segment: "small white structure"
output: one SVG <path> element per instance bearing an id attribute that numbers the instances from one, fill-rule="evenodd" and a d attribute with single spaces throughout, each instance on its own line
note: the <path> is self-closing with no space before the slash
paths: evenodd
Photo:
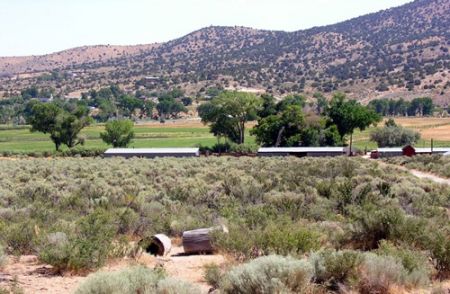
<path id="1" fill-rule="evenodd" d="M 380 157 L 390 157 L 403 156 L 403 148 L 399 147 L 397 148 L 378 148 L 377 151 Z"/>
<path id="2" fill-rule="evenodd" d="M 305 156 L 312 157 L 322 157 L 337 156 L 341 156 L 346 154 L 348 149 L 341 147 L 286 147 L 280 148 L 277 147 L 273 148 L 260 148 L 258 151 L 258 156 L 286 156 L 307 157 Z"/>
<path id="3" fill-rule="evenodd" d="M 428 148 L 416 148 L 416 154 L 444 154 L 448 152 L 450 152 L 450 148 L 432 148 L 434 149 Z"/>
<path id="4" fill-rule="evenodd" d="M 199 148 L 113 148 L 107 150 L 104 154 L 105 157 L 123 157 L 127 158 L 138 157 L 146 158 L 169 157 L 198 157 L 200 154 Z"/>

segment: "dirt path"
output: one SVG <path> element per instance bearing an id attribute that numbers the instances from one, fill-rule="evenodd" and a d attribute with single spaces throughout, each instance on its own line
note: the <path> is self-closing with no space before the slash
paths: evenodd
<path id="1" fill-rule="evenodd" d="M 418 170 L 403 168 L 408 171 L 415 176 L 419 178 L 426 179 L 428 179 L 434 182 L 441 184 L 445 184 L 450 185 L 450 179 L 443 178 L 433 174 L 424 172 Z"/>
<path id="2" fill-rule="evenodd" d="M 385 167 L 390 167 L 398 169 L 404 171 L 408 172 L 418 178 L 431 180 L 432 181 L 439 184 L 445 184 L 450 185 L 450 179 L 444 178 L 434 174 L 421 171 L 413 169 L 409 169 L 406 167 L 398 165 L 390 164 L 386 163 L 382 161 L 377 161 L 378 164 Z M 367 157 L 363 157 L 369 160 L 373 160 Z"/>
<path id="3" fill-rule="evenodd" d="M 86 278 L 85 276 L 69 276 L 53 275 L 51 272 L 51 266 L 39 263 L 36 256 L 21 256 L 19 260 L 11 257 L 8 263 L 4 269 L 0 271 L 0 287 L 9 287 L 15 278 L 18 286 L 23 289 L 25 294 L 32 293 L 44 293 L 48 294 L 73 293 Z M 209 287 L 203 279 L 203 273 L 204 265 L 214 263 L 219 265 L 225 263 L 225 258 L 221 255 L 208 255 L 186 256 L 180 255 L 184 252 L 182 247 L 174 247 L 171 252 L 171 256 L 167 258 L 157 258 L 144 254 L 139 260 L 125 259 L 110 262 L 107 266 L 103 267 L 100 271 L 118 271 L 127 267 L 138 263 L 153 268 L 161 266 L 166 270 L 169 276 L 195 284 L 202 290 L 202 293 L 208 293 Z"/>

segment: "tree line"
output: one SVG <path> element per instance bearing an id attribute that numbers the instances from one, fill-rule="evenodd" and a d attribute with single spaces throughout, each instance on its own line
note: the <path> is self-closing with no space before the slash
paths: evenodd
<path id="1" fill-rule="evenodd" d="M 300 95 L 291 95 L 282 100 L 277 102 L 273 96 L 267 95 L 257 96 L 249 93 L 225 91 L 211 101 L 199 106 L 198 111 L 203 123 L 210 125 L 210 131 L 219 138 L 223 137 L 237 144 L 245 144 L 245 126 L 248 121 L 257 120 L 257 125 L 251 130 L 251 134 L 255 135 L 257 143 L 264 146 L 286 147 L 303 146 L 339 146 L 345 143 L 348 136 L 350 148 L 352 147 L 352 133 L 357 129 L 363 130 L 371 125 L 380 121 L 381 117 L 372 109 L 362 105 L 357 101 L 347 99 L 344 94 L 335 94 L 329 103 L 320 95 L 315 96 L 317 100 L 314 108 L 306 109 L 307 103 L 305 97 Z"/>
<path id="2" fill-rule="evenodd" d="M 187 107 L 193 103 L 193 99 L 186 96 L 182 90 L 176 88 L 169 91 L 161 92 L 150 92 L 138 90 L 133 93 L 128 93 L 114 84 L 110 86 L 96 90 L 94 89 L 82 94 L 80 100 L 74 99 L 65 99 L 57 95 L 54 89 L 50 88 L 44 88 L 40 89 L 34 86 L 22 91 L 20 95 L 0 100 L 0 123 L 5 124 L 12 124 L 19 125 L 27 123 L 27 118 L 33 106 L 37 103 L 53 103 L 63 108 L 68 107 L 82 107 L 86 109 L 94 120 L 98 122 L 105 122 L 112 119 L 125 118 L 136 120 L 150 118 L 163 120 L 171 118 L 178 118 L 181 113 L 188 113 Z"/>
<path id="3" fill-rule="evenodd" d="M 424 98 L 416 98 L 410 101 L 406 101 L 403 99 L 393 100 L 395 99 L 377 99 L 370 101 L 368 105 L 375 111 L 379 114 L 385 116 L 432 116 L 434 111 L 435 106 L 431 98 L 426 97 Z"/>
<path id="4" fill-rule="evenodd" d="M 430 98 L 417 98 L 409 102 L 402 100 L 372 100 L 367 107 L 354 100 L 348 99 L 344 94 L 336 93 L 330 101 L 318 92 L 309 100 L 304 96 L 296 94 L 287 96 L 281 100 L 277 100 L 274 96 L 266 94 L 259 96 L 249 93 L 217 89 L 211 96 L 209 101 L 200 105 L 197 110 L 202 122 L 209 125 L 211 133 L 217 137 L 219 144 L 221 138 L 236 144 L 244 144 L 246 137 L 246 124 L 250 121 L 258 122 L 250 131 L 259 145 L 278 147 L 319 146 L 342 146 L 348 144 L 352 147 L 353 132 L 358 129 L 363 130 L 380 121 L 382 115 L 396 115 L 401 114 L 430 115 L 433 111 L 434 106 Z M 0 101 L 1 111 L 7 113 L 11 117 L 20 112 L 20 122 L 30 124 L 31 130 L 48 134 L 58 151 L 63 144 L 70 148 L 85 143 L 79 132 L 94 121 L 107 122 L 105 132 L 100 135 L 103 140 L 114 147 L 127 147 L 134 136 L 132 119 L 157 116 L 162 122 L 167 118 L 177 118 L 180 112 L 187 112 L 186 106 L 192 104 L 192 98 L 186 97 L 180 89 L 151 94 L 137 91 L 133 94 L 126 93 L 116 85 L 98 90 L 92 90 L 83 94 L 80 100 L 65 100 L 57 98 L 45 103 L 36 98 L 53 93 L 49 89 L 39 90 L 33 88 L 23 91 L 21 96 Z M 378 130 L 378 134 L 372 134 L 372 140 L 378 142 L 380 146 L 387 146 L 401 142 L 414 142 L 418 140 L 417 134 L 404 130 L 397 126 L 390 125 Z M 148 95 L 158 96 L 157 102 L 142 98 Z M 396 139 L 395 134 L 403 134 L 400 139 Z M 12 106 L 13 111 L 4 111 Z M 92 112 L 93 107 L 98 111 Z"/>

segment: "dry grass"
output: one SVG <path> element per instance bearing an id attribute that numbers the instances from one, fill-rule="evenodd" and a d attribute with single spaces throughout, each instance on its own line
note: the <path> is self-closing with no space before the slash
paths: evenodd
<path id="1" fill-rule="evenodd" d="M 428 128 L 436 126 L 446 125 L 450 125 L 450 118 L 425 117 L 406 117 L 402 118 L 395 118 L 396 123 L 401 125 L 405 127 L 416 128 L 418 129 L 423 128 Z"/>
<path id="2" fill-rule="evenodd" d="M 423 118 L 395 118 L 396 123 L 406 127 L 414 129 L 420 132 L 423 140 L 424 138 L 425 140 L 434 139 L 440 141 L 450 141 L 450 118 L 441 118 L 427 117 Z"/>

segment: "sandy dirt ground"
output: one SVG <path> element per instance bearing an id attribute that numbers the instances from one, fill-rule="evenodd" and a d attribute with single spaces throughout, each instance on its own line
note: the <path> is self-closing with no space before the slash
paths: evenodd
<path id="1" fill-rule="evenodd" d="M 50 294 L 73 293 L 78 287 L 87 277 L 86 276 L 64 275 L 54 275 L 51 270 L 51 266 L 39 263 L 36 256 L 22 256 L 18 259 L 10 256 L 7 266 L 2 270 L 0 270 L 0 287 L 9 287 L 15 278 L 19 287 L 23 289 L 26 294 L 31 293 L 45 293 Z M 150 268 L 163 267 L 167 272 L 169 276 L 195 284 L 202 290 L 202 293 L 207 293 L 210 288 L 203 279 L 204 265 L 214 263 L 220 265 L 225 263 L 225 258 L 221 255 L 200 255 L 182 256 L 183 251 L 182 247 L 174 247 L 171 252 L 170 256 L 166 258 L 156 258 L 147 254 L 143 254 L 138 260 L 130 259 L 117 260 L 111 262 L 99 271 L 118 271 L 132 265 L 142 264 Z"/>

